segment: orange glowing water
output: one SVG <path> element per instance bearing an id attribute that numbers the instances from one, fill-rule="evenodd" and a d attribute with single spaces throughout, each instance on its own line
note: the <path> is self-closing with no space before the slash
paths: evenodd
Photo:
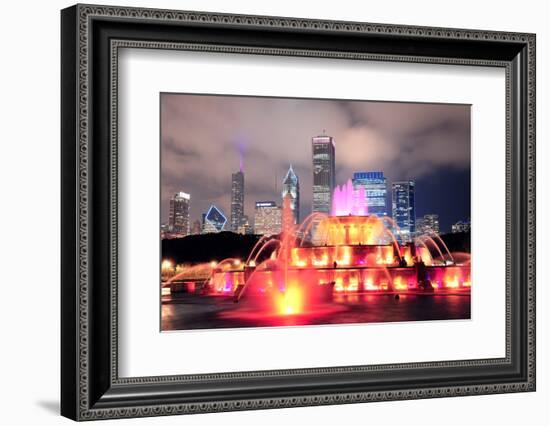
<path id="1" fill-rule="evenodd" d="M 275 305 L 276 311 L 279 315 L 295 315 L 299 314 L 303 312 L 304 304 L 304 296 L 303 291 L 300 287 L 295 284 L 290 284 L 286 289 L 286 291 L 282 292 L 276 292 L 274 298 Z"/>

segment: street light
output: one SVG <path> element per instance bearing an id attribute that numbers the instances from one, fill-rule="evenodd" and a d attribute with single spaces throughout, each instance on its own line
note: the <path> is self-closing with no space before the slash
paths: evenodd
<path id="1" fill-rule="evenodd" d="M 167 259 L 164 259 L 161 264 L 161 269 L 164 271 L 172 270 L 174 267 L 173 262 Z"/>

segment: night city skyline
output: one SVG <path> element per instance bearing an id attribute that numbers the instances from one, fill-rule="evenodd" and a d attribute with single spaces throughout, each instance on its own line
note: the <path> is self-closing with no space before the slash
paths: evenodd
<path id="1" fill-rule="evenodd" d="M 244 172 L 244 214 L 250 218 L 254 216 L 255 202 L 263 200 L 272 200 L 282 205 L 281 194 L 284 179 L 291 164 L 300 182 L 300 216 L 307 216 L 312 210 L 312 137 L 324 135 L 334 137 L 336 165 L 336 185 L 343 184 L 357 172 L 382 171 L 387 178 L 388 210 L 391 216 L 391 185 L 397 181 L 413 180 L 416 186 L 415 205 L 417 218 L 433 213 L 438 214 L 442 232 L 450 232 L 452 223 L 470 218 L 470 105 L 423 104 L 351 101 L 161 94 L 161 221 L 168 222 L 169 199 L 176 193 L 183 191 L 191 195 L 189 210 L 192 224 L 214 204 L 229 218 L 231 213 L 232 181 L 239 170 Z"/>

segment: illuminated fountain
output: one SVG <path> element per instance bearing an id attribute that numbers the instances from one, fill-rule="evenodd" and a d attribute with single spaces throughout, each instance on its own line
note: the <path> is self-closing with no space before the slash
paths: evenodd
<path id="1" fill-rule="evenodd" d="M 263 236 L 253 248 L 246 261 L 234 268 L 234 259 L 215 267 L 207 281 L 211 293 L 231 295 L 235 302 L 261 303 L 277 315 L 298 315 L 320 305 L 330 303 L 336 294 L 405 292 L 428 293 L 470 292 L 470 263 L 468 254 L 453 255 L 440 237 L 434 233 L 422 235 L 407 243 L 399 243 L 393 234 L 398 227 L 391 218 L 369 215 L 364 189 L 354 190 L 350 180 L 344 185 L 335 189 L 333 199 L 332 214 L 313 213 L 297 226 L 287 226 L 282 235 L 271 237 Z M 283 202 L 283 209 L 290 208 Z"/>
<path id="2" fill-rule="evenodd" d="M 336 187 L 333 193 L 332 206 L 332 216 L 368 216 L 368 208 L 366 200 L 366 195 L 365 188 L 362 186 L 355 192 L 351 179 L 348 179 L 347 183 L 344 185 Z"/>

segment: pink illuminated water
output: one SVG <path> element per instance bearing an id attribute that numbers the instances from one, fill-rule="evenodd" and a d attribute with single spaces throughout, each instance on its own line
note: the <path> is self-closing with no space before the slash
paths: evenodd
<path id="1" fill-rule="evenodd" d="M 365 188 L 362 186 L 355 190 L 352 183 L 351 179 L 349 179 L 344 185 L 336 187 L 333 193 L 332 208 L 332 216 L 364 216 L 368 215 L 368 209 Z"/>

